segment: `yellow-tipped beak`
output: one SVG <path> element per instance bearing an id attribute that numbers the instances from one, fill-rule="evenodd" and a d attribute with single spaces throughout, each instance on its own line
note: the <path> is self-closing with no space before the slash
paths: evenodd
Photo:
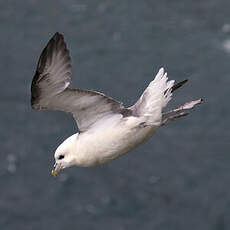
<path id="1" fill-rule="evenodd" d="M 51 175 L 55 177 L 56 177 L 61 170 L 62 168 L 60 163 L 55 163 L 53 170 L 51 171 Z"/>
<path id="2" fill-rule="evenodd" d="M 57 176 L 57 174 L 55 170 L 54 169 L 51 171 L 51 175 L 55 177 Z"/>

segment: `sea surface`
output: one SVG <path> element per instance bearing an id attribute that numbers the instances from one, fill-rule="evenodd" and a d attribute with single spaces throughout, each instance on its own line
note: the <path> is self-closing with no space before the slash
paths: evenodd
<path id="1" fill-rule="evenodd" d="M 99 230 L 103 229 L 118 230 L 230 230 L 230 101 L 230 0 L 202 0 L 198 1 L 178 0 L 134 0 L 130 1 L 118 0 L 64 0 L 51 0 L 47 1 L 31 0 L 9 0 L 0 2 L 0 158 L 0 230 L 78 229 L 83 230 Z M 64 34 L 73 61 L 72 87 L 96 90 L 123 102 L 126 107 L 132 105 L 154 77 L 160 67 L 164 67 L 168 73 L 169 78 L 178 81 L 189 79 L 188 83 L 176 92 L 168 108 L 172 108 L 192 99 L 204 98 L 205 102 L 192 111 L 190 115 L 160 128 L 149 141 L 126 155 L 109 163 L 93 168 L 72 168 L 64 170 L 58 177 L 54 178 L 50 174 L 54 161 L 53 154 L 58 145 L 66 138 L 78 130 L 71 116 L 60 112 L 44 111 L 33 111 L 30 106 L 30 85 L 40 53 L 48 41 L 56 31 Z"/>

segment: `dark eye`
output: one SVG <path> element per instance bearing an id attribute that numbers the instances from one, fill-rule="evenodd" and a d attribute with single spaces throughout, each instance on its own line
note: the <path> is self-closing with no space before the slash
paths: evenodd
<path id="1" fill-rule="evenodd" d="M 64 155 L 59 155 L 58 159 L 60 160 L 64 158 Z"/>

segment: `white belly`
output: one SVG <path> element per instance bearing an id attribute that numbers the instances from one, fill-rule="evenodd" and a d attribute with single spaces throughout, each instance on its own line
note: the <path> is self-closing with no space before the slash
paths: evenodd
<path id="1" fill-rule="evenodd" d="M 96 127 L 88 132 L 80 134 L 78 138 L 77 151 L 76 153 L 78 156 L 77 164 L 80 166 L 84 166 L 86 167 L 93 166 L 98 164 L 107 162 L 120 156 L 130 151 L 148 139 L 153 135 L 157 128 L 156 126 L 148 126 L 142 129 L 139 125 L 142 121 L 138 118 L 133 117 L 129 117 L 129 118 L 110 121 L 106 122 L 101 126 Z"/>

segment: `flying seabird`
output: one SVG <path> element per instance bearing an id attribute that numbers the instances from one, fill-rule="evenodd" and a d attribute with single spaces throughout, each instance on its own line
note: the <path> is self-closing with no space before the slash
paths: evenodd
<path id="1" fill-rule="evenodd" d="M 167 123 L 180 117 L 188 115 L 184 110 L 192 109 L 196 105 L 201 103 L 203 99 L 188 102 L 176 109 L 163 113 L 163 109 L 171 99 L 173 91 L 182 86 L 187 80 L 175 84 L 174 80 L 168 81 L 167 74 L 161 67 L 155 78 L 147 87 L 137 102 L 131 107 L 125 108 L 122 103 L 95 91 L 69 88 L 71 72 L 71 59 L 62 34 L 56 33 L 51 39 L 43 50 L 38 62 L 36 72 L 33 78 L 31 88 L 31 105 L 33 109 L 40 110 L 58 110 L 71 113 L 76 121 L 79 131 L 68 138 L 57 148 L 54 155 L 55 159 L 55 164 L 51 175 L 56 176 L 62 169 L 73 166 L 89 167 L 110 161 L 130 151 L 150 138 L 159 127 Z"/>

